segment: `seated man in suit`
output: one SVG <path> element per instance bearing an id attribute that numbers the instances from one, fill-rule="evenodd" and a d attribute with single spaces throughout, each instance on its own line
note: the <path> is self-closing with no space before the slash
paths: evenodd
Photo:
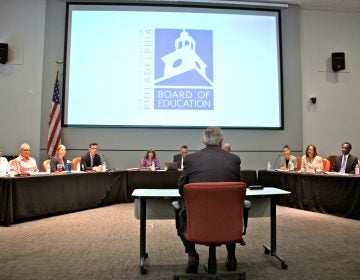
<path id="1" fill-rule="evenodd" d="M 188 153 L 188 149 L 187 145 L 182 145 L 180 149 L 180 153 L 173 156 L 173 162 L 177 164 L 178 168 L 179 169 L 183 169 L 183 163 L 184 159 L 187 155 Z"/>
<path id="2" fill-rule="evenodd" d="M 332 171 L 336 172 L 347 173 L 355 173 L 355 168 L 358 163 L 358 159 L 357 157 L 350 154 L 351 148 L 352 150 L 352 145 L 348 142 L 344 142 L 342 145 L 342 155 L 337 157 L 336 158 L 332 167 Z"/>
<path id="3" fill-rule="evenodd" d="M 185 184 L 199 182 L 236 182 L 241 181 L 240 166 L 241 161 L 238 156 L 227 152 L 222 149 L 223 139 L 223 133 L 219 127 L 210 127 L 205 130 L 203 137 L 203 142 L 206 147 L 199 151 L 188 155 L 184 160 L 184 168 L 178 182 L 179 192 L 182 197 L 183 195 L 183 189 Z M 183 237 L 183 232 L 186 232 L 186 209 L 181 209 L 179 217 L 179 223 L 178 234 L 182 241 L 185 247 L 185 252 L 188 253 L 188 264 L 186 269 L 186 273 L 197 273 L 199 262 L 199 256 L 195 248 L 195 244 L 191 243 Z M 234 271 L 237 267 L 237 261 L 235 255 L 235 249 L 236 243 L 232 244 L 227 244 L 227 257 L 226 266 L 229 271 Z M 213 262 L 216 266 L 216 260 L 209 260 L 209 263 Z"/>
<path id="4" fill-rule="evenodd" d="M 100 156 L 97 153 L 98 148 L 98 144 L 96 143 L 91 143 L 90 142 L 88 151 L 85 155 L 81 156 L 81 160 L 80 165 L 82 170 L 84 171 L 99 170 L 99 171 L 102 170 L 102 165 Z"/>

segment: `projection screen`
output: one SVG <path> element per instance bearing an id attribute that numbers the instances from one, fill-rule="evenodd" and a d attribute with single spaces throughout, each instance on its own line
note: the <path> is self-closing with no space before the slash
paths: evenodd
<path id="1" fill-rule="evenodd" d="M 228 128 L 283 129 L 280 12 L 276 10 L 255 10 L 230 7 L 206 7 L 165 5 L 123 4 L 101 5 L 74 3 L 67 3 L 64 82 L 63 87 L 63 126 L 110 127 L 198 127 L 217 126 Z"/>

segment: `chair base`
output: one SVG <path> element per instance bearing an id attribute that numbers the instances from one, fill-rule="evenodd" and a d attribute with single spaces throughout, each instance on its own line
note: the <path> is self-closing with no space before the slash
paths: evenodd
<path id="1" fill-rule="evenodd" d="M 195 274 L 185 274 L 187 273 L 176 274 L 173 276 L 173 280 L 190 279 L 204 279 L 202 280 L 209 279 L 213 279 L 222 280 L 220 279 L 246 280 L 246 274 L 247 273 L 243 272 L 231 271 L 233 272 L 220 272 L 216 274 L 201 273 Z"/>

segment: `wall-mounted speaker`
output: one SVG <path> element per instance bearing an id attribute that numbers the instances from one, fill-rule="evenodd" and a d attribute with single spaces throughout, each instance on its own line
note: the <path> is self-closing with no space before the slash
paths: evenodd
<path id="1" fill-rule="evenodd" d="M 332 53 L 332 68 L 334 72 L 338 72 L 338 71 L 346 69 L 345 68 L 345 53 L 343 52 L 336 52 Z"/>
<path id="2" fill-rule="evenodd" d="M 4 43 L 0 43 L 0 62 L 1 64 L 5 64 L 7 62 L 8 58 L 8 44 Z"/>

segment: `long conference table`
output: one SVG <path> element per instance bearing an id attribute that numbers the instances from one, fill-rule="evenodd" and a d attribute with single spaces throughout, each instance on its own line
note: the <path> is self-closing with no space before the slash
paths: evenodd
<path id="1" fill-rule="evenodd" d="M 0 177 L 0 225 L 8 225 L 36 218 L 105 206 L 118 203 L 129 203 L 135 201 L 131 195 L 134 189 L 141 188 L 168 188 L 172 189 L 177 188 L 177 182 L 181 172 L 179 171 L 133 171 L 117 170 L 119 171 L 95 172 L 77 172 L 57 174 L 43 174 L 20 177 Z M 256 184 L 257 179 L 256 170 L 242 170 L 243 181 L 250 185 Z"/>
<path id="2" fill-rule="evenodd" d="M 119 171 L 76 173 L 56 175 L 35 175 L 23 177 L 0 177 L 0 225 L 9 225 L 26 220 L 87 209 L 119 203 L 129 203 L 134 201 L 131 195 L 135 189 L 160 189 L 165 187 L 171 189 L 177 188 L 177 182 L 181 171 Z M 243 181 L 250 185 L 260 184 L 266 187 L 276 187 L 291 192 L 291 196 L 279 199 L 278 204 L 285 206 L 360 220 L 360 175 L 345 176 L 333 175 L 317 175 L 293 172 L 284 172 L 260 170 L 257 175 L 255 170 L 242 170 Z"/>
<path id="3" fill-rule="evenodd" d="M 287 197 L 282 197 L 277 204 L 284 206 L 321 213 L 330 214 L 342 217 L 360 220 L 360 175 L 315 174 L 294 172 L 270 171 L 260 170 L 258 173 L 258 183 L 266 187 L 276 187 L 292 193 Z"/>

